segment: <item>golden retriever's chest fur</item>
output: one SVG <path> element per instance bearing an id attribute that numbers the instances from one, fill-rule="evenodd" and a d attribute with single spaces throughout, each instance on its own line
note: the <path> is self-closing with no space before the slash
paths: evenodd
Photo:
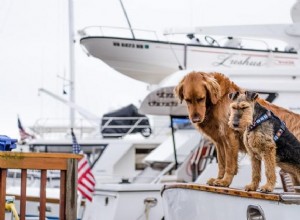
<path id="1" fill-rule="evenodd" d="M 221 103 L 214 105 L 213 109 L 208 111 L 205 117 L 206 117 L 204 122 L 196 124 L 196 128 L 214 139 L 221 136 L 222 137 L 227 136 L 228 132 L 232 132 L 228 125 L 229 116 L 229 110 L 228 106 L 230 106 L 222 101 Z"/>

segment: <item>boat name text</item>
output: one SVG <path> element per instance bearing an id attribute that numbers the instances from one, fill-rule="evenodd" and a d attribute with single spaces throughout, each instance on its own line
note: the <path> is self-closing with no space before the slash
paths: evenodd
<path id="1" fill-rule="evenodd" d="M 214 66 L 224 66 L 228 67 L 231 65 L 251 66 L 256 67 L 260 67 L 266 64 L 261 61 L 262 60 L 252 60 L 254 59 L 250 56 L 247 56 L 242 58 L 238 58 L 234 57 L 235 55 L 236 54 L 232 54 L 228 55 L 223 55 L 218 57 L 219 61 L 213 63 Z"/>

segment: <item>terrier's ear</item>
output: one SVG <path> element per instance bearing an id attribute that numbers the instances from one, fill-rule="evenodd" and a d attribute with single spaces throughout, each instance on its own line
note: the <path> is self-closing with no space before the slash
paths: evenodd
<path id="1" fill-rule="evenodd" d="M 229 99 L 234 100 L 238 97 L 240 93 L 238 92 L 234 92 L 229 94 L 228 95 Z"/>
<path id="2" fill-rule="evenodd" d="M 253 101 L 257 99 L 258 97 L 258 93 L 249 91 L 245 91 L 246 98 L 251 101 Z"/>

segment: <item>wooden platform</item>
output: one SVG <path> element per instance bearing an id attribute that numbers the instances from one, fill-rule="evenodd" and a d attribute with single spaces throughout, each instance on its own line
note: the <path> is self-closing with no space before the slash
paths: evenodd
<path id="1" fill-rule="evenodd" d="M 210 192 L 215 193 L 228 195 L 242 197 L 260 199 L 276 201 L 280 201 L 282 200 L 280 194 L 281 193 L 270 193 L 252 192 L 248 192 L 241 189 L 237 189 L 224 187 L 220 187 L 204 185 L 196 184 L 191 184 L 185 183 L 187 184 L 183 184 L 177 183 L 179 184 L 175 184 L 165 185 L 162 191 L 162 195 L 165 190 L 170 189 L 177 189 L 175 188 L 188 189 L 193 190 Z"/>

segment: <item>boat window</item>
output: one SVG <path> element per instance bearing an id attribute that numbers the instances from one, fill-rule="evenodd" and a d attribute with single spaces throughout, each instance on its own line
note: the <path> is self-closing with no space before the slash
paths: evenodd
<path id="1" fill-rule="evenodd" d="M 195 129 L 190 120 L 188 119 L 190 118 L 185 117 L 183 118 L 175 118 L 171 119 L 173 120 L 173 125 L 175 129 Z"/>
<path id="2" fill-rule="evenodd" d="M 259 93 L 260 97 L 271 103 L 278 97 L 278 93 L 274 92 L 263 92 L 257 91 L 255 92 Z"/>

